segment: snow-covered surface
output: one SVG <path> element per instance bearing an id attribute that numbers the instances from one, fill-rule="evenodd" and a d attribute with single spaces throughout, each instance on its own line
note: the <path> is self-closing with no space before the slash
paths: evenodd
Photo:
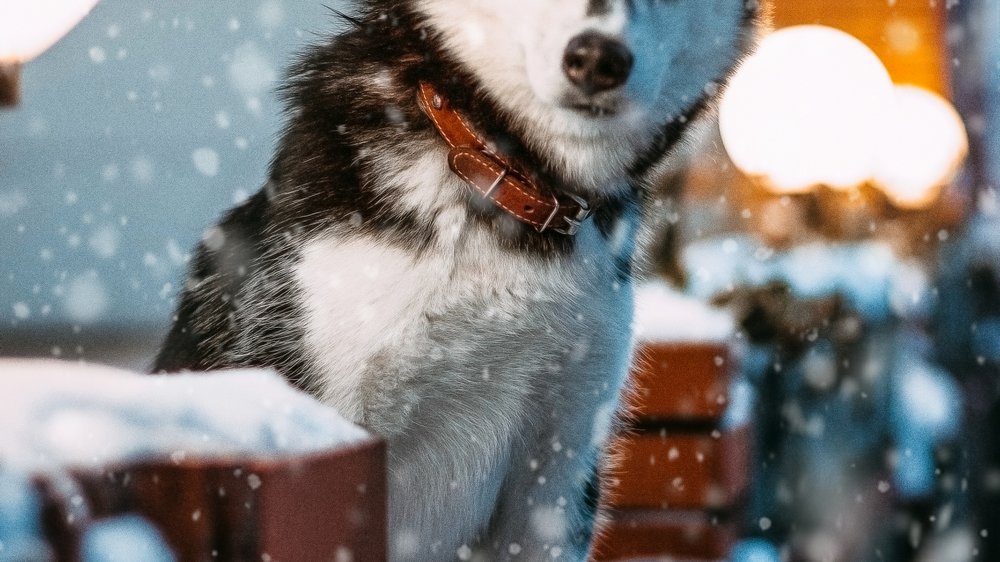
<path id="1" fill-rule="evenodd" d="M 41 522 L 41 501 L 25 475 L 4 470 L 0 466 L 0 562 L 46 562 L 52 559 L 52 552 L 44 540 Z"/>
<path id="2" fill-rule="evenodd" d="M 781 553 L 777 547 L 767 540 L 758 538 L 751 538 L 739 542 L 734 548 L 730 556 L 730 562 L 778 562 L 782 560 Z"/>
<path id="3" fill-rule="evenodd" d="M 141 460 L 161 460 L 173 462 L 195 459 L 227 458 L 238 455 L 268 456 L 317 452 L 370 439 L 365 431 L 344 419 L 334 410 L 293 389 L 285 380 L 270 371 L 247 371 L 161 376 L 140 375 L 110 368 L 52 361 L 0 361 L 0 396 L 4 396 L 4 406 L 0 411 L 0 464 L 27 470 L 64 466 L 86 467 Z"/>
<path id="4" fill-rule="evenodd" d="M 157 529 L 144 519 L 133 514 L 121 517 L 97 522 L 89 527 L 83 537 L 82 544 L 82 562 L 174 562 L 176 558 Z"/>
<path id="5" fill-rule="evenodd" d="M 636 292 L 635 303 L 636 307 L 634 329 L 636 337 L 639 341 L 654 342 L 686 342 L 723 341 L 731 337 L 735 330 L 735 321 L 728 312 L 712 307 L 700 299 L 680 293 L 663 282 L 649 282 L 639 287 Z"/>
<path id="6" fill-rule="evenodd" d="M 754 412 L 757 405 L 758 395 L 756 388 L 745 378 L 739 377 L 730 384 L 728 404 L 722 420 L 721 427 L 728 429 L 742 428 L 754 421 Z"/>
<path id="7" fill-rule="evenodd" d="M 959 430 L 963 410 L 961 389 L 950 374 L 921 358 L 911 356 L 903 358 L 892 373 L 894 390 L 890 404 L 890 422 L 900 456 L 894 467 L 894 478 L 898 495 L 907 498 L 928 498 L 935 492 L 937 484 L 937 448 L 940 443 L 954 438 Z"/>
<path id="8" fill-rule="evenodd" d="M 931 305 L 931 288 L 926 274 L 917 263 L 898 258 L 887 244 L 871 241 L 849 244 L 812 243 L 777 252 L 748 235 L 701 240 L 686 247 L 683 256 L 684 265 L 690 273 L 689 290 L 693 295 L 707 299 L 728 293 L 741 287 L 760 287 L 773 283 L 784 283 L 798 298 L 807 299 L 839 295 L 858 311 L 873 320 L 895 315 L 909 317 L 925 314 Z"/>

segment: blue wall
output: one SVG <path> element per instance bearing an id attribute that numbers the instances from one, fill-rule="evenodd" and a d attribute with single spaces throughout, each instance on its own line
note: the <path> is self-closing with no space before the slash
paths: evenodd
<path id="1" fill-rule="evenodd" d="M 173 308 L 172 300 L 185 268 L 185 255 L 221 212 L 262 185 L 281 116 L 274 89 L 293 53 L 337 26 L 325 5 L 340 6 L 337 0 L 174 0 L 167 2 L 104 0 L 68 37 L 24 69 L 22 106 L 0 113 L 0 330 L 46 325 L 165 325 Z"/>

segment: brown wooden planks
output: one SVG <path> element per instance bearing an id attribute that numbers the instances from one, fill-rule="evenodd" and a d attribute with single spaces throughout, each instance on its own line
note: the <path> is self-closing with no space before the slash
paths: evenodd
<path id="1" fill-rule="evenodd" d="M 727 343 L 660 343 L 640 342 L 631 380 L 632 388 L 630 403 L 632 415 L 643 422 L 654 420 L 711 420 L 720 418 L 726 410 L 733 363 Z"/>
<path id="2" fill-rule="evenodd" d="M 633 427 L 614 438 L 612 463 L 605 475 L 603 502 L 612 519 L 598 536 L 594 553 L 594 561 L 629 560 L 676 560 L 709 561 L 726 559 L 740 531 L 739 517 L 749 486 L 753 434 L 750 425 L 724 429 L 724 417 L 729 406 L 729 393 L 737 368 L 729 342 L 639 342 L 637 360 L 632 372 L 631 419 Z"/>
<path id="3" fill-rule="evenodd" d="M 633 560 L 690 560 L 705 561 L 726 559 L 738 536 L 738 528 L 735 524 L 720 520 L 709 514 L 697 512 L 630 511 L 611 513 L 609 522 L 595 544 L 594 560 L 598 562 Z"/>
<path id="4" fill-rule="evenodd" d="M 197 562 L 213 560 L 323 562 L 334 560 L 384 560 L 387 554 L 386 533 L 386 466 L 384 442 L 375 440 L 331 453 L 285 457 L 278 459 L 245 459 L 148 463 L 109 468 L 101 472 L 81 471 L 75 475 L 82 486 L 95 519 L 133 512 L 145 517 L 161 531 L 182 562 Z"/>
<path id="5" fill-rule="evenodd" d="M 717 510 L 731 508 L 741 500 L 749 485 L 750 457 L 752 433 L 749 426 L 714 435 L 701 433 L 647 433 L 628 435 L 619 438 L 616 449 L 621 450 L 616 472 L 608 479 L 608 503 L 615 508 Z"/>

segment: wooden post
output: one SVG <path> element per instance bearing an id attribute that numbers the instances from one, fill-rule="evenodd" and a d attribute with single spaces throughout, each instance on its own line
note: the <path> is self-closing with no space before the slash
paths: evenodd
<path id="1" fill-rule="evenodd" d="M 742 532 L 742 515 L 750 487 L 753 435 L 746 419 L 729 426 L 726 417 L 733 377 L 739 372 L 728 341 L 684 342 L 662 342 L 640 341 L 631 383 L 633 390 L 628 410 L 633 426 L 617 437 L 612 448 L 616 453 L 602 492 L 607 518 L 597 535 L 592 562 L 614 562 L 638 559 L 725 560 Z"/>
<path id="2" fill-rule="evenodd" d="M 16 63 L 0 63 L 0 108 L 16 106 L 20 100 L 20 65 Z"/>

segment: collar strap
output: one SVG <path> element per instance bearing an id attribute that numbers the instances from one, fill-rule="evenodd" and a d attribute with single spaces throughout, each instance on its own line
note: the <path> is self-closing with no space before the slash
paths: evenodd
<path id="1" fill-rule="evenodd" d="M 525 175 L 520 173 L 489 147 L 457 112 L 452 109 L 447 99 L 439 93 L 428 82 L 420 82 L 418 102 L 421 109 L 430 119 L 440 135 L 450 147 L 449 164 L 452 171 L 461 178 L 476 192 L 517 219 L 532 226 L 539 232 L 551 231 L 566 235 L 574 235 L 592 212 L 590 205 L 583 199 L 571 194 L 566 194 L 570 201 L 562 200 L 555 195 L 545 195 Z"/>

